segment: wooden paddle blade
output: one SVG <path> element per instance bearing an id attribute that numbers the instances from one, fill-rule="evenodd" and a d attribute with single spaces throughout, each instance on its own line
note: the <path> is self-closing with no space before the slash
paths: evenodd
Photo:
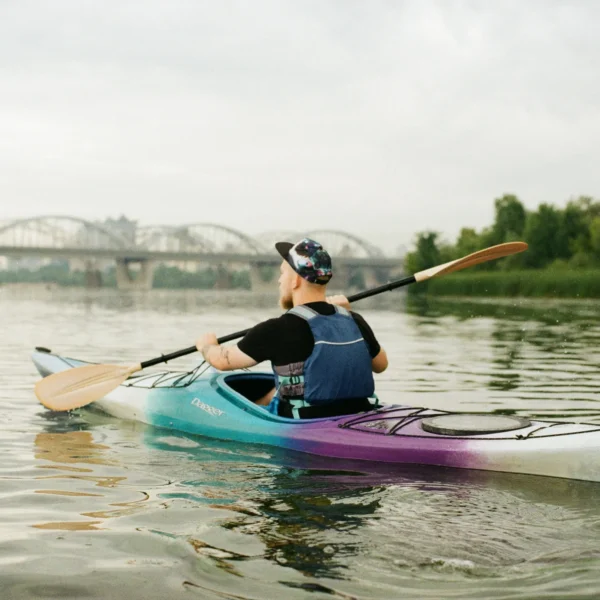
<path id="1" fill-rule="evenodd" d="M 39 401 L 49 409 L 57 411 L 66 411 L 84 406 L 101 398 L 117 387 L 132 374 L 141 369 L 141 365 L 130 366 L 114 365 L 88 365 L 59 372 L 48 376 L 38 382 L 35 387 L 35 393 Z"/>
<path id="2" fill-rule="evenodd" d="M 524 242 L 509 242 L 490 247 L 486 249 L 476 252 L 459 259 L 416 273 L 414 276 L 417 282 L 424 281 L 436 276 L 448 274 L 486 262 L 508 256 L 525 251 L 528 247 L 528 244 Z"/>

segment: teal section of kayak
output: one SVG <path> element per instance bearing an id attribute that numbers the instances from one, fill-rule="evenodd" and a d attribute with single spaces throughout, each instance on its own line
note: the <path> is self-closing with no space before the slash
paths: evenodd
<path id="1" fill-rule="evenodd" d="M 203 378 L 185 388 L 156 388 L 149 390 L 145 408 L 146 420 L 153 425 L 199 435 L 292 448 L 296 446 L 290 435 L 299 424 L 284 418 L 273 415 L 263 408 L 249 402 L 242 396 L 230 388 L 224 380 L 226 376 L 219 374 L 214 374 L 207 378 Z M 264 374 L 256 374 L 257 379 L 264 378 Z M 245 380 L 252 375 L 244 374 Z"/>

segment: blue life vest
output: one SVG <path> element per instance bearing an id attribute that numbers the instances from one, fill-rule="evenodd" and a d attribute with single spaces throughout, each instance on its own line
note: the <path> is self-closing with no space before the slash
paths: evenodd
<path id="1" fill-rule="evenodd" d="M 309 406 L 324 406 L 330 403 L 346 399 L 367 398 L 373 395 L 375 386 L 372 370 L 372 360 L 368 346 L 351 314 L 344 308 L 335 305 L 335 313 L 331 315 L 322 315 L 307 306 L 300 305 L 287 312 L 306 320 L 314 337 L 314 347 L 312 353 L 305 361 L 281 366 L 273 366 L 276 388 L 276 397 L 269 410 L 276 413 L 280 401 L 292 403 L 295 416 L 299 407 Z"/>

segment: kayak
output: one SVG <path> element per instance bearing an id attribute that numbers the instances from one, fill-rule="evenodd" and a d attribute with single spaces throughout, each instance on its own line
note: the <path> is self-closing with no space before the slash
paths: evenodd
<path id="1" fill-rule="evenodd" d="M 118 418 L 142 422 L 154 426 L 213 438 L 263 444 L 331 458 L 425 465 L 530 474 L 600 482 L 600 425 L 532 420 L 515 416 L 454 413 L 419 407 L 400 405 L 374 405 L 373 410 L 357 414 L 315 419 L 291 419 L 274 415 L 252 402 L 273 387 L 273 374 L 266 372 L 244 371 L 219 372 L 212 369 L 202 372 L 199 367 L 191 371 L 155 371 L 134 375 L 106 396 L 89 406 Z M 44 376 L 91 363 L 61 356 L 39 347 L 31 356 L 39 373 Z"/>

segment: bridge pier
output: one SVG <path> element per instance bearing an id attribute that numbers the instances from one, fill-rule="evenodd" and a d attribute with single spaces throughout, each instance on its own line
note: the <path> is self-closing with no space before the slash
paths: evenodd
<path id="1" fill-rule="evenodd" d="M 364 289 L 369 289 L 377 287 L 383 284 L 387 279 L 384 274 L 380 270 L 373 268 L 362 268 L 362 276 Z"/>
<path id="2" fill-rule="evenodd" d="M 232 277 L 226 265 L 220 264 L 216 268 L 216 279 L 215 284 L 213 289 L 221 290 L 232 289 Z"/>
<path id="3" fill-rule="evenodd" d="M 116 261 L 116 280 L 118 289 L 123 290 L 129 290 L 133 289 L 142 290 L 149 290 L 152 288 L 154 269 L 154 265 L 150 260 L 144 259 L 136 259 L 118 258 Z M 132 273 L 129 267 L 130 263 L 135 263 L 139 264 L 139 270 L 136 274 Z"/>
<path id="4" fill-rule="evenodd" d="M 264 293 L 276 291 L 276 269 L 273 265 L 257 263 L 250 266 L 250 272 L 251 290 L 254 292 L 259 292 Z"/>
<path id="5" fill-rule="evenodd" d="M 94 289 L 102 287 L 102 277 L 100 269 L 98 269 L 95 262 L 86 260 L 84 264 L 84 279 L 86 288 Z"/>
<path id="6" fill-rule="evenodd" d="M 334 265 L 334 276 L 330 285 L 331 293 L 342 293 L 347 295 L 353 290 L 364 290 L 374 288 L 394 279 L 390 269 L 374 267 L 354 267 L 346 264 L 342 264 L 337 266 Z M 396 270 L 397 278 L 403 277 L 401 270 Z"/>

